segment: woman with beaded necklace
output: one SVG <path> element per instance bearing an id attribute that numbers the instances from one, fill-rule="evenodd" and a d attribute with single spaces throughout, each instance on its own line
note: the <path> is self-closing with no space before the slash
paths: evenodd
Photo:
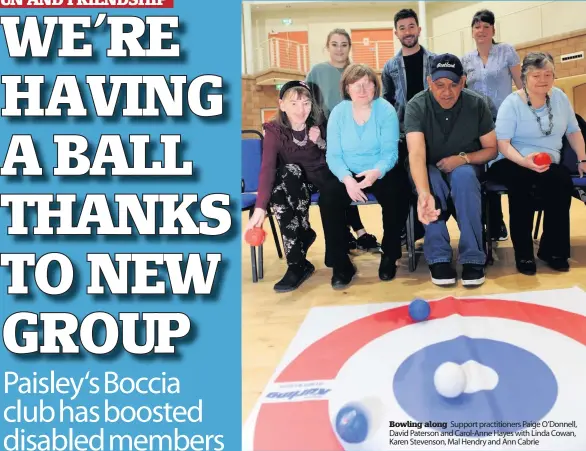
<path id="1" fill-rule="evenodd" d="M 267 205 L 270 203 L 280 227 L 288 267 L 284 277 L 273 286 L 276 292 L 287 292 L 295 290 L 315 272 L 315 266 L 307 260 L 307 253 L 317 236 L 309 221 L 309 211 L 311 194 L 338 182 L 329 169 L 326 160 L 326 127 L 323 115 L 307 84 L 301 81 L 289 81 L 281 89 L 279 95 L 279 112 L 273 120 L 262 125 L 265 133 L 257 199 L 254 211 L 245 228 L 261 227 L 266 218 Z M 326 246 L 325 264 L 333 267 L 332 251 Z M 320 209 L 323 221 L 323 203 L 320 198 Z"/>
<path id="2" fill-rule="evenodd" d="M 535 207 L 534 194 L 540 198 L 544 214 L 544 225 L 537 256 L 556 271 L 568 271 L 570 252 L 570 209 L 573 187 L 569 171 L 561 162 L 562 139 L 565 135 L 578 158 L 577 172 L 582 176 L 586 171 L 586 159 L 585 142 L 569 100 L 563 91 L 553 86 L 555 77 L 554 61 L 551 55 L 543 52 L 532 52 L 524 58 L 521 70 L 523 88 L 509 95 L 499 109 L 496 124 L 499 154 L 488 171 L 488 178 L 506 186 L 508 190 L 510 222 L 510 231 L 518 272 L 531 276 L 537 272 L 533 251 L 532 231 Z M 535 163 L 534 158 L 539 153 L 548 153 L 553 163 L 541 165 Z"/>

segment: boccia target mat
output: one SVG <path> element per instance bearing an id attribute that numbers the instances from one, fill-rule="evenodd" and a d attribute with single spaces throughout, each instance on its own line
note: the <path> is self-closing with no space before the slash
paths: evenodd
<path id="1" fill-rule="evenodd" d="M 472 449 L 582 451 L 586 449 L 586 294 L 578 288 L 464 298 L 447 297 L 428 301 L 432 311 L 426 321 L 414 322 L 408 312 L 410 302 L 315 308 L 310 311 L 244 426 L 242 447 L 246 451 L 355 451 Z M 465 389 L 460 396 L 449 398 L 440 395 L 434 383 L 435 370 L 446 361 L 460 365 L 466 376 Z M 339 416 L 352 408 L 349 415 Z"/>

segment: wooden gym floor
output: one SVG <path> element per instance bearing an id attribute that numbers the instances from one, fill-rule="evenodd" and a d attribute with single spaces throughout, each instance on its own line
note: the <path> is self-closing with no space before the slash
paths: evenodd
<path id="1" fill-rule="evenodd" d="M 538 272 L 536 276 L 523 276 L 516 271 L 513 251 L 510 239 L 499 243 L 495 251 L 495 265 L 487 267 L 486 282 L 481 287 L 470 289 L 458 285 L 446 288 L 437 287 L 431 282 L 427 265 L 421 254 L 416 272 L 409 273 L 406 252 L 400 261 L 396 279 L 390 282 L 383 282 L 378 279 L 379 254 L 362 254 L 353 259 L 359 271 L 352 285 L 343 291 L 335 291 L 330 287 L 331 270 L 323 265 L 324 243 L 318 207 L 313 205 L 310 210 L 310 221 L 318 236 L 307 257 L 317 267 L 314 275 L 295 291 L 283 294 L 275 293 L 272 286 L 284 275 L 286 268 L 285 259 L 279 261 L 268 220 L 264 222 L 267 236 L 264 247 L 264 279 L 253 284 L 250 260 L 250 248 L 242 240 L 243 338 L 243 419 L 245 421 L 281 359 L 310 308 L 322 306 L 379 303 L 396 301 L 403 302 L 418 297 L 429 299 L 450 295 L 465 296 L 565 288 L 578 286 L 586 290 L 586 207 L 583 202 L 573 199 L 571 214 L 571 236 L 572 248 L 571 269 L 569 273 L 558 273 L 550 269 L 538 260 Z M 359 207 L 362 221 L 369 233 L 374 233 L 380 241 L 382 237 L 380 206 L 376 205 Z M 448 224 L 453 248 L 457 249 L 459 232 L 452 218 Z M 507 198 L 503 195 L 503 212 L 508 226 L 508 209 Z M 242 214 L 243 225 L 248 221 L 248 212 Z M 458 277 L 462 273 L 458 267 Z"/>

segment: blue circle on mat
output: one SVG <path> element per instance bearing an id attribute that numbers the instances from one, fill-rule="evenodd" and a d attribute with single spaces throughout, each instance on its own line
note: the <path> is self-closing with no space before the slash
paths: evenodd
<path id="1" fill-rule="evenodd" d="M 396 372 L 393 383 L 393 391 L 398 403 L 407 414 L 417 421 L 448 423 L 446 428 L 434 427 L 434 429 L 449 431 L 490 431 L 513 432 L 524 429 L 523 422 L 539 421 L 549 412 L 556 402 L 558 391 L 558 385 L 553 372 L 545 362 L 529 351 L 505 342 L 486 339 L 474 339 L 462 336 L 455 339 L 434 344 L 426 347 L 413 354 L 402 363 Z M 498 383 L 494 389 L 462 394 L 456 398 L 444 398 L 436 391 L 434 383 L 434 374 L 438 366 L 446 362 L 461 364 L 471 360 L 490 368 L 498 374 Z M 452 423 L 491 423 L 491 427 L 480 427 L 472 425 L 465 427 L 453 427 Z"/>

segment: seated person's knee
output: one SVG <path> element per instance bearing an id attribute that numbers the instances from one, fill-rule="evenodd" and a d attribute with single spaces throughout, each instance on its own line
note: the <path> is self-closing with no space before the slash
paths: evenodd
<path id="1" fill-rule="evenodd" d="M 480 184 L 475 168 L 469 165 L 464 165 L 456 168 L 453 172 L 451 178 L 451 185 L 457 189 L 472 190 L 476 190 L 480 189 Z"/>
<path id="2" fill-rule="evenodd" d="M 324 186 L 320 187 L 320 202 L 337 203 L 344 200 L 347 197 L 345 185 L 336 179 L 332 179 L 327 183 Z"/>
<path id="3" fill-rule="evenodd" d="M 300 177 L 303 173 L 302 169 L 299 165 L 295 164 L 285 164 L 281 169 L 283 175 L 284 175 L 288 173 L 297 176 L 295 177 Z"/>

